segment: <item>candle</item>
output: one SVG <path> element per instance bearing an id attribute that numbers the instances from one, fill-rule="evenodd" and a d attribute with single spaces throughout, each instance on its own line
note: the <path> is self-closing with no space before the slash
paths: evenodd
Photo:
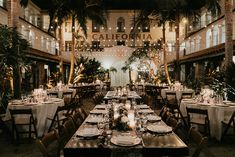
<path id="1" fill-rule="evenodd" d="M 135 127 L 135 123 L 134 110 L 129 110 L 128 114 L 129 124 L 131 128 L 134 128 Z"/>

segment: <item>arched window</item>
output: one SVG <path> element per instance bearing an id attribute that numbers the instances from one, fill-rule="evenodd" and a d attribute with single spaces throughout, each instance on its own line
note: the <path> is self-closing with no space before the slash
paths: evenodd
<path id="1" fill-rule="evenodd" d="M 221 36 L 221 43 L 225 43 L 225 22 L 223 22 L 221 28 L 221 33 L 222 31 Z"/>
<path id="2" fill-rule="evenodd" d="M 119 17 L 117 21 L 117 32 L 125 32 L 125 19 L 123 17 Z"/>
<path id="3" fill-rule="evenodd" d="M 219 28 L 217 24 L 215 27 L 214 25 L 213 32 L 213 46 L 220 44 L 219 43 Z"/>
<path id="4" fill-rule="evenodd" d="M 212 36 L 211 29 L 208 29 L 206 33 L 206 48 L 209 48 L 211 46 Z"/>

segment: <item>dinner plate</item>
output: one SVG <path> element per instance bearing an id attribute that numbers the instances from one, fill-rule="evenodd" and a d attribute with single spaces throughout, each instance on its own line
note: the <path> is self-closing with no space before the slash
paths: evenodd
<path id="1" fill-rule="evenodd" d="M 106 110 L 101 110 L 95 109 L 89 112 L 92 114 L 107 114 L 109 112 Z"/>
<path id="2" fill-rule="evenodd" d="M 231 101 L 230 101 L 226 100 L 228 101 L 224 100 L 223 103 L 231 103 Z"/>
<path id="3" fill-rule="evenodd" d="M 78 130 L 76 133 L 77 136 L 86 137 L 93 137 L 101 135 L 101 130 L 100 132 L 97 128 L 93 127 L 95 128 L 85 128 L 81 130 Z"/>
<path id="4" fill-rule="evenodd" d="M 141 140 L 139 137 L 134 136 L 130 136 L 126 135 L 127 136 L 117 135 L 119 136 L 114 136 L 110 139 L 111 143 L 112 143 L 119 146 L 134 146 L 140 144 Z"/>
<path id="5" fill-rule="evenodd" d="M 161 119 L 161 117 L 160 116 L 152 115 L 148 115 L 147 117 L 148 121 L 153 122 L 162 120 Z"/>
<path id="6" fill-rule="evenodd" d="M 154 111 L 150 109 L 144 109 L 137 111 L 140 113 L 146 114 L 150 113 L 154 113 Z"/>
<path id="7" fill-rule="evenodd" d="M 44 104 L 52 104 L 54 102 L 50 101 L 45 101 L 47 102 L 41 102 Z"/>
<path id="8" fill-rule="evenodd" d="M 12 100 L 11 103 L 15 105 L 20 104 L 22 104 L 22 100 Z"/>
<path id="9" fill-rule="evenodd" d="M 27 106 L 31 106 L 36 105 L 39 103 L 34 103 L 30 102 L 32 103 L 26 103 L 23 105 Z"/>
<path id="10" fill-rule="evenodd" d="M 108 106 L 106 105 L 97 105 L 96 104 L 95 109 L 104 109 Z"/>
<path id="11" fill-rule="evenodd" d="M 193 99 L 185 98 L 186 99 L 181 99 L 184 101 L 193 101 Z"/>
<path id="12" fill-rule="evenodd" d="M 233 102 L 228 102 L 230 103 L 226 103 L 226 104 L 231 106 L 235 106 L 235 103 Z"/>
<path id="13" fill-rule="evenodd" d="M 156 133 L 162 133 L 160 134 L 164 133 L 168 133 L 172 132 L 172 128 L 168 126 L 164 125 L 148 125 L 147 128 L 149 131 Z"/>
<path id="14" fill-rule="evenodd" d="M 136 107 L 139 109 L 149 109 L 149 106 L 147 105 L 137 105 Z"/>
<path id="15" fill-rule="evenodd" d="M 88 123 L 98 123 L 103 122 L 104 118 L 102 117 L 89 117 L 91 118 L 87 118 L 86 121 Z"/>

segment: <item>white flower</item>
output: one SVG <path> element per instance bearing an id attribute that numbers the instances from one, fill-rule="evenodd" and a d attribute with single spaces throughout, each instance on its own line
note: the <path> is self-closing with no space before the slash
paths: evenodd
<path id="1" fill-rule="evenodd" d="M 122 116 L 121 118 L 121 122 L 126 123 L 129 121 L 128 117 L 126 116 Z"/>

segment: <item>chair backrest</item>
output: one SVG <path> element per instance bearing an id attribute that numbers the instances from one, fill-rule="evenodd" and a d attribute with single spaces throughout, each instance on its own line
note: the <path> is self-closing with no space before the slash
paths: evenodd
<path id="1" fill-rule="evenodd" d="M 51 130 L 51 131 L 45 134 L 42 139 L 37 139 L 36 141 L 37 145 L 43 156 L 43 157 L 58 156 L 59 150 L 59 140 L 58 142 L 59 137 L 58 132 L 57 134 L 56 130 Z"/>
<path id="2" fill-rule="evenodd" d="M 80 117 L 82 121 L 84 121 L 88 115 L 85 110 L 81 107 L 77 109 L 77 113 L 78 111 L 80 113 Z"/>
<path id="3" fill-rule="evenodd" d="M 27 109 L 9 109 L 11 117 L 13 121 L 13 125 L 16 124 L 17 124 L 17 118 L 24 119 L 24 122 L 22 121 L 18 123 L 23 124 L 24 124 L 25 121 L 25 123 L 26 125 L 31 123 L 35 123 L 34 120 L 32 110 L 31 108 Z"/>
<path id="4" fill-rule="evenodd" d="M 208 117 L 208 111 L 206 109 L 192 108 L 186 107 L 186 110 L 189 116 L 190 113 L 204 115 L 207 117 Z"/>
<path id="5" fill-rule="evenodd" d="M 77 128 L 72 118 L 70 116 L 67 121 L 66 119 L 66 121 L 63 125 L 63 127 L 64 127 L 67 139 L 67 141 L 72 137 L 75 132 L 76 132 Z"/>
<path id="6" fill-rule="evenodd" d="M 53 98 L 58 98 L 59 97 L 59 93 L 57 92 L 49 92 L 48 95 Z"/>
<path id="7" fill-rule="evenodd" d="M 168 91 L 166 91 L 166 102 L 165 100 L 166 104 L 177 104 L 176 92 Z"/>
<path id="8" fill-rule="evenodd" d="M 168 118 L 170 113 L 167 107 L 164 106 L 161 110 L 159 114 L 159 115 L 162 119 L 165 123 L 167 119 Z"/>
<path id="9" fill-rule="evenodd" d="M 206 157 L 214 157 L 214 154 L 206 147 L 207 141 L 207 137 L 203 137 L 200 132 L 195 129 L 192 126 L 189 131 L 189 137 L 197 146 L 192 155 L 192 157 L 198 157 L 202 151 L 204 153 Z"/>
<path id="10" fill-rule="evenodd" d="M 181 99 L 192 98 L 193 94 L 192 92 L 182 92 L 182 94 Z"/>
<path id="11" fill-rule="evenodd" d="M 81 116 L 79 112 L 77 112 L 75 113 L 70 117 L 73 119 L 74 123 L 78 129 L 82 123 Z"/>
<path id="12" fill-rule="evenodd" d="M 166 119 L 166 124 L 172 127 L 173 131 L 177 131 L 178 127 L 179 127 L 179 123 L 178 122 L 174 117 L 170 116 Z"/>

